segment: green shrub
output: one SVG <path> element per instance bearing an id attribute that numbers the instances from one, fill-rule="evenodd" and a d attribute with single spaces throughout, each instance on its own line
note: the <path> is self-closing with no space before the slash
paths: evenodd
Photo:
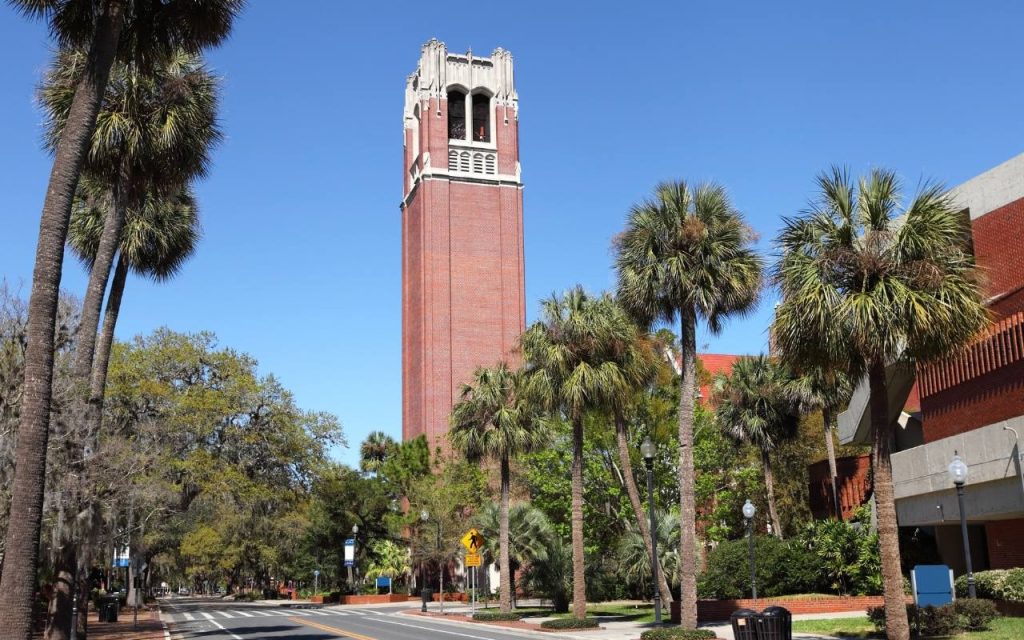
<path id="1" fill-rule="evenodd" d="M 828 589 L 829 584 L 820 560 L 814 552 L 798 541 L 784 541 L 771 536 L 756 536 L 755 540 L 756 570 L 758 592 L 763 598 L 800 593 L 819 593 Z M 750 597 L 748 541 L 743 539 L 720 543 L 707 557 L 706 570 L 698 577 L 698 597 L 703 598 L 735 598 Z"/>
<path id="2" fill-rule="evenodd" d="M 974 574 L 977 598 L 1018 602 L 1024 602 L 1024 568 L 1013 568 L 1015 569 L 981 571 Z M 962 575 L 956 579 L 955 584 L 957 596 L 963 598 L 967 597 L 968 591 L 966 575 Z"/>
<path id="3" fill-rule="evenodd" d="M 964 599 L 938 607 L 930 606 L 920 608 L 912 604 L 907 604 L 907 614 L 911 632 L 922 637 L 946 636 L 965 631 L 984 630 L 997 615 L 994 603 L 989 601 Z M 886 627 L 884 606 L 880 606 L 867 609 L 868 617 L 879 632 L 884 632 Z"/>
<path id="4" fill-rule="evenodd" d="M 954 602 L 954 609 L 959 619 L 958 628 L 964 631 L 978 631 L 987 629 L 992 620 L 999 615 L 994 602 L 982 599 L 959 599 Z"/>
<path id="5" fill-rule="evenodd" d="M 716 635 L 713 631 L 706 629 L 684 629 L 680 627 L 667 627 L 644 631 L 641 635 L 641 640 L 715 640 Z"/>
<path id="6" fill-rule="evenodd" d="M 598 621 L 594 618 L 587 618 L 580 620 L 572 616 L 567 618 L 558 618 L 545 621 L 541 623 L 541 628 L 552 629 L 586 629 L 599 627 Z"/>
<path id="7" fill-rule="evenodd" d="M 241 602 L 251 602 L 260 599 L 261 594 L 254 591 L 244 592 L 234 594 L 234 600 Z"/>
<path id="8" fill-rule="evenodd" d="M 480 621 L 517 621 L 523 618 L 521 614 L 513 612 L 508 613 L 496 612 L 478 612 L 473 615 L 473 620 Z"/>

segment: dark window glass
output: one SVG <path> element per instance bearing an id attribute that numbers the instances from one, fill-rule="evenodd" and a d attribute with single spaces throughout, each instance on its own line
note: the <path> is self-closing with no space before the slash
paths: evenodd
<path id="1" fill-rule="evenodd" d="M 450 139 L 466 139 L 466 131 L 465 94 L 456 90 L 448 92 L 448 130 Z"/>
<path id="2" fill-rule="evenodd" d="M 472 98 L 473 132 L 473 141 L 490 142 L 490 121 L 489 123 L 490 109 L 489 104 L 490 100 L 488 96 L 483 94 L 474 94 Z"/>

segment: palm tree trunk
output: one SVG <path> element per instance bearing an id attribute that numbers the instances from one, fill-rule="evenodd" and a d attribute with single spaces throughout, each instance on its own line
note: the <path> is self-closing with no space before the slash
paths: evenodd
<path id="1" fill-rule="evenodd" d="M 837 481 L 837 467 L 834 443 L 833 439 L 834 435 L 834 426 L 833 422 L 835 419 L 833 413 L 830 409 L 824 408 L 822 411 L 824 430 L 824 434 L 829 465 L 832 494 L 834 510 L 834 517 L 838 520 L 842 520 L 843 518 L 838 492 Z"/>
<path id="2" fill-rule="evenodd" d="M 504 613 L 510 613 L 512 609 L 512 593 L 509 542 L 509 509 L 510 475 L 509 460 L 507 455 L 503 455 L 501 459 L 500 477 L 501 487 L 499 514 L 499 547 L 500 595 L 500 610 Z"/>
<path id="3" fill-rule="evenodd" d="M 28 638 L 31 632 L 38 556 L 52 391 L 55 325 L 63 259 L 72 202 L 83 160 L 88 150 L 123 23 L 122 3 L 118 0 L 108 0 L 101 10 L 91 44 L 86 71 L 76 88 L 65 128 L 57 147 L 42 212 L 29 307 L 24 389 L 19 426 L 10 512 L 19 516 L 12 520 L 6 534 L 5 554 L 0 585 L 0 626 L 10 638 Z"/>
<path id="4" fill-rule="evenodd" d="M 774 534 L 778 539 L 783 539 L 782 527 L 778 514 L 776 506 L 774 487 L 774 475 L 769 454 L 767 451 L 762 450 L 761 454 L 768 500 L 769 512 Z"/>
<path id="5" fill-rule="evenodd" d="M 125 220 L 124 184 L 121 188 L 115 189 L 111 199 L 112 205 L 105 217 L 99 244 L 91 269 L 82 308 L 80 322 L 77 335 L 73 374 L 76 379 L 87 380 L 91 372 L 102 306 Z"/>
<path id="6" fill-rule="evenodd" d="M 623 481 L 649 558 L 653 556 L 653 548 L 650 528 L 646 518 L 633 472 L 627 438 L 625 420 L 620 411 L 615 412 L 615 425 L 620 463 L 623 468 Z M 658 559 L 659 567 L 659 582 L 657 586 L 661 594 L 662 602 L 666 604 L 673 602 L 672 594 L 664 572 L 660 566 L 660 559 Z"/>
<path id="7" fill-rule="evenodd" d="M 106 307 L 102 330 L 97 343 L 90 386 L 88 421 L 88 433 L 92 435 L 98 434 L 102 425 L 103 408 L 105 389 L 114 334 L 128 274 L 128 265 L 123 255 L 120 255 L 117 262 Z"/>
<path id="8" fill-rule="evenodd" d="M 873 492 L 876 501 L 877 517 L 887 636 L 890 640 L 908 640 L 910 635 L 904 595 L 898 535 L 898 526 L 894 500 L 890 454 L 891 450 L 891 437 L 889 421 L 887 382 L 884 362 L 877 360 L 870 366 L 869 377 L 871 422 L 873 444 L 872 448 L 874 469 L 873 478 Z"/>
<path id="9" fill-rule="evenodd" d="M 694 630 L 697 625 L 696 560 L 696 548 L 695 472 L 693 452 L 694 430 L 694 398 L 696 367 L 696 355 L 695 316 L 692 309 L 683 309 L 681 313 L 681 331 L 680 340 L 682 364 L 681 369 L 678 423 L 679 453 L 680 526 L 680 601 L 681 627 Z"/>
<path id="10" fill-rule="evenodd" d="M 75 561 L 75 555 L 71 544 L 65 544 L 60 553 L 56 570 L 56 577 L 53 584 L 54 593 L 49 602 L 49 620 L 44 633 L 45 640 L 67 640 L 70 636 L 70 631 L 72 620 L 72 598 L 75 580 L 73 568 Z"/>
<path id="11" fill-rule="evenodd" d="M 582 620 L 586 615 L 586 597 L 583 519 L 583 420 L 581 415 L 573 415 L 573 457 L 571 471 L 571 526 L 573 577 L 573 613 L 575 618 Z"/>

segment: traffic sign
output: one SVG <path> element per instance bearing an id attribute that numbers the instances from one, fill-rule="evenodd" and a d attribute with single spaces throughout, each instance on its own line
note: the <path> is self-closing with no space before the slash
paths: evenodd
<path id="1" fill-rule="evenodd" d="M 472 552 L 467 552 L 465 559 L 465 567 L 477 567 L 481 566 L 481 554 Z"/>
<path id="2" fill-rule="evenodd" d="M 484 538 L 476 528 L 473 528 L 462 537 L 461 542 L 470 553 L 476 553 L 484 546 Z M 471 565 L 475 567 L 479 565 Z"/>

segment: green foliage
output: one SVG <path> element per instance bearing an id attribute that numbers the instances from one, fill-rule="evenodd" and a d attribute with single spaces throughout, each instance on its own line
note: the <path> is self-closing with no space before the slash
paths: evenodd
<path id="1" fill-rule="evenodd" d="M 567 612 L 572 591 L 572 562 L 571 549 L 559 535 L 551 538 L 546 557 L 530 564 L 526 569 L 523 576 L 523 582 L 529 592 L 537 596 L 550 600 L 555 612 L 562 613 Z"/>
<path id="2" fill-rule="evenodd" d="M 842 595 L 860 595 L 881 593 L 881 569 L 877 534 L 869 532 L 865 522 L 828 520 L 810 522 L 801 534 L 800 541 L 817 556 L 823 575 L 828 580 L 828 589 Z"/>
<path id="3" fill-rule="evenodd" d="M 716 637 L 715 632 L 707 629 L 686 629 L 679 627 L 666 627 L 646 630 L 641 635 L 641 640 L 715 640 Z"/>
<path id="4" fill-rule="evenodd" d="M 574 617 L 568 617 L 566 618 L 558 618 L 547 620 L 541 623 L 541 627 L 547 629 L 586 629 L 599 628 L 598 620 L 595 618 L 585 618 L 581 620 Z"/>
<path id="5" fill-rule="evenodd" d="M 919 607 L 913 604 L 907 604 L 907 616 L 910 623 L 911 632 L 923 637 L 936 637 L 953 635 L 960 632 L 985 630 L 998 615 L 994 603 L 986 600 L 961 599 L 938 607 L 931 606 Z M 885 606 L 880 606 L 867 609 L 868 617 L 880 633 L 886 630 Z"/>
<path id="6" fill-rule="evenodd" d="M 976 593 L 979 598 L 1017 602 L 1024 602 L 1024 568 L 1012 568 L 1014 569 L 981 571 L 974 574 L 975 579 Z M 960 575 L 955 582 L 956 593 L 959 598 L 966 598 L 968 593 L 966 575 Z"/>
<path id="7" fill-rule="evenodd" d="M 521 614 L 513 612 L 509 613 L 486 611 L 478 612 L 473 615 L 473 620 L 486 622 L 487 621 L 516 621 L 521 620 L 522 616 Z"/>
<path id="8" fill-rule="evenodd" d="M 821 561 L 812 551 L 796 541 L 786 541 L 770 536 L 755 536 L 756 574 L 759 597 L 772 597 L 800 593 L 814 593 L 823 591 L 823 573 Z M 750 597 L 750 583 L 748 541 L 744 539 L 720 543 L 707 557 L 707 568 L 698 578 L 698 593 L 700 598 L 735 598 Z"/>

